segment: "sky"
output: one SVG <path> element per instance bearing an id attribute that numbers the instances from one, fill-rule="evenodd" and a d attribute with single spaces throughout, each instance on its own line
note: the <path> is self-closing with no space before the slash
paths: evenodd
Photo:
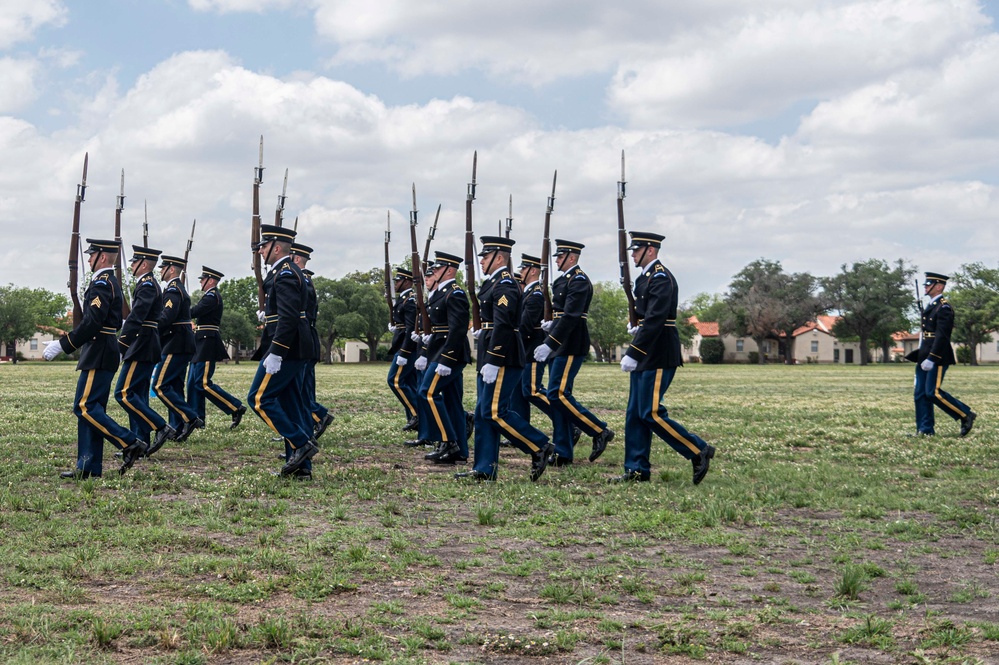
<path id="1" fill-rule="evenodd" d="M 828 277 L 854 261 L 904 259 L 920 271 L 952 272 L 967 262 L 999 263 L 999 65 L 998 0 L 705 0 L 697 2 L 558 0 L 491 3 L 358 0 L 0 0 L 0 282 L 65 292 L 72 213 L 85 152 L 90 162 L 80 231 L 84 237 L 113 238 L 115 201 L 124 169 L 123 240 L 139 245 L 144 206 L 148 211 L 150 246 L 182 256 L 193 219 L 198 222 L 190 264 L 211 266 L 234 278 L 251 274 L 249 246 L 253 171 L 264 136 L 263 218 L 272 222 L 285 170 L 289 170 L 285 220 L 298 219 L 299 239 L 316 250 L 309 268 L 332 278 L 382 265 L 386 217 L 391 218 L 393 262 L 408 254 L 411 187 L 416 184 L 421 248 L 437 205 L 442 208 L 435 249 L 463 254 L 466 187 L 477 151 L 476 233 L 494 234 L 512 196 L 514 252 L 540 253 L 543 219 L 554 172 L 559 172 L 551 236 L 585 243 L 581 265 L 594 281 L 618 280 L 616 203 L 622 151 L 626 156 L 625 227 L 666 235 L 661 256 L 679 281 L 681 301 L 699 292 L 724 293 L 734 274 L 758 258 L 780 261 L 786 270 Z"/>

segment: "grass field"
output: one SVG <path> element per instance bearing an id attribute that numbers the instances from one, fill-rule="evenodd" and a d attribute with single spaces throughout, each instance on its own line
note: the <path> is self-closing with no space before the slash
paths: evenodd
<path id="1" fill-rule="evenodd" d="M 858 663 L 999 662 L 999 435 L 999 367 L 951 368 L 945 386 L 980 413 L 972 435 L 958 439 L 958 425 L 938 412 L 937 437 L 912 440 L 912 366 L 689 366 L 680 370 L 666 400 L 671 415 L 718 448 L 711 472 L 700 486 L 691 485 L 691 465 L 663 445 L 654 445 L 652 483 L 624 486 L 605 484 L 621 470 L 627 377 L 614 366 L 584 366 L 575 394 L 620 433 L 598 463 L 548 470 L 538 483 L 528 482 L 529 458 L 504 447 L 498 483 L 464 484 L 452 480 L 453 468 L 432 467 L 401 443 L 404 418 L 384 383 L 386 364 L 319 366 L 318 395 L 338 417 L 322 441 L 312 484 L 277 478 L 279 444 L 252 413 L 231 433 L 226 415 L 210 410 L 207 428 L 137 464 L 128 475 L 74 482 L 57 478 L 75 462 L 75 419 L 70 410 L 76 376 L 71 364 L 0 365 L 0 661 L 7 663 L 308 663 L 378 661 L 397 663 L 616 663 L 711 662 Z M 246 394 L 256 364 L 221 366 L 215 379 L 236 394 Z M 116 468 L 107 448 L 105 470 Z"/>

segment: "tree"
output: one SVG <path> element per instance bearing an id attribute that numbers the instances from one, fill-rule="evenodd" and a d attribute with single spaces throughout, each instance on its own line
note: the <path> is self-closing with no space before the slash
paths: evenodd
<path id="1" fill-rule="evenodd" d="M 860 342 L 860 365 L 867 365 L 868 348 L 871 341 L 876 341 L 882 348 L 882 362 L 888 362 L 893 333 L 908 328 L 906 313 L 913 301 L 907 284 L 915 271 L 900 258 L 893 266 L 881 259 L 871 259 L 864 262 L 856 262 L 849 268 L 844 263 L 839 274 L 823 280 L 823 288 L 830 305 L 840 311 L 840 317 L 833 329 L 833 334 L 840 338 L 856 337 Z"/>
<path id="2" fill-rule="evenodd" d="M 763 343 L 766 339 L 776 337 L 776 331 L 780 329 L 785 316 L 785 305 L 782 299 L 783 270 L 780 263 L 761 258 L 751 263 L 734 276 L 725 299 L 729 307 L 729 313 L 719 322 L 720 332 L 750 337 L 755 341 L 759 350 L 759 364 L 764 363 Z"/>
<path id="3" fill-rule="evenodd" d="M 224 310 L 220 325 L 220 336 L 226 345 L 235 347 L 236 351 L 234 358 L 235 363 L 239 363 L 239 350 L 241 346 L 249 348 L 254 345 L 257 334 L 256 326 L 249 320 L 244 312 L 237 310 L 230 310 L 227 305 Z"/>
<path id="4" fill-rule="evenodd" d="M 700 322 L 718 322 L 725 318 L 728 314 L 728 305 L 720 295 L 703 292 L 696 294 L 682 305 L 685 315 L 685 319 L 691 316 L 696 316 Z M 678 323 L 680 318 L 678 315 Z"/>
<path id="5" fill-rule="evenodd" d="M 368 345 L 368 362 L 376 360 L 377 348 L 380 340 L 386 333 L 390 315 L 382 290 L 378 286 L 350 282 L 353 288 L 350 292 L 347 304 L 350 311 L 349 315 L 341 318 L 341 327 L 345 336 L 351 337 Z"/>
<path id="6" fill-rule="evenodd" d="M 326 364 L 332 362 L 332 352 L 343 348 L 337 343 L 345 339 L 357 339 L 368 345 L 368 357 L 370 362 L 376 358 L 378 344 L 388 328 L 389 314 L 381 288 L 381 281 L 376 286 L 357 277 L 368 273 L 353 273 L 341 279 L 335 280 L 317 276 L 313 278 L 319 304 L 319 309 L 316 326 L 323 349 L 323 359 Z"/>
<path id="7" fill-rule="evenodd" d="M 32 289 L 10 285 L 0 288 L 0 348 L 33 337 L 40 325 L 61 328 L 65 328 L 59 320 L 65 313 L 69 305 L 69 300 L 66 296 L 43 289 Z"/>
<path id="8" fill-rule="evenodd" d="M 782 274 L 778 294 L 784 305 L 783 315 L 777 329 L 784 336 L 784 355 L 786 364 L 794 364 L 793 349 L 793 332 L 813 320 L 828 309 L 827 301 L 818 295 L 819 280 L 808 273 L 795 273 L 793 274 Z"/>
<path id="9" fill-rule="evenodd" d="M 219 284 L 218 289 L 222 296 L 226 312 L 241 312 L 254 327 L 257 321 L 256 311 L 258 310 L 257 289 L 255 276 L 248 276 L 237 279 L 226 279 Z"/>
<path id="10" fill-rule="evenodd" d="M 970 352 L 970 365 L 977 365 L 977 348 L 979 344 L 993 341 L 990 332 L 999 329 L 999 270 L 987 268 L 979 262 L 963 265 L 951 278 L 951 291 L 945 295 L 955 309 L 955 319 L 952 340 L 967 347 Z"/>
<path id="11" fill-rule="evenodd" d="M 626 297 L 621 287 L 613 282 L 599 282 L 594 284 L 593 295 L 588 312 L 587 322 L 591 343 L 595 351 L 598 362 L 609 362 L 611 349 L 629 342 L 628 330 L 628 306 Z"/>

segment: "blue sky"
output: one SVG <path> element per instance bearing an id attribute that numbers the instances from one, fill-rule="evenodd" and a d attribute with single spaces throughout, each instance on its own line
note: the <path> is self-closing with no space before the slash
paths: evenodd
<path id="1" fill-rule="evenodd" d="M 405 220 L 410 184 L 416 182 L 424 212 L 443 204 L 441 250 L 459 250 L 464 191 L 473 150 L 479 150 L 480 195 L 475 210 L 487 233 L 513 196 L 517 246 L 534 254 L 552 170 L 560 170 L 555 232 L 587 243 L 583 266 L 597 279 L 616 280 L 614 199 L 620 150 L 627 149 L 630 181 L 626 212 L 630 227 L 667 234 L 666 258 L 681 282 L 681 295 L 724 291 L 732 275 L 755 258 L 779 259 L 788 270 L 831 274 L 850 261 L 903 258 L 922 269 L 952 271 L 965 261 L 995 263 L 999 126 L 999 39 L 994 28 L 999 0 L 856 0 L 735 0 L 679 5 L 638 0 L 612 7 L 591 0 L 509 1 L 500 6 L 449 1 L 427 4 L 390 0 L 207 0 L 67 2 L 62 0 L 11 0 L 6 10 L 14 20 L 0 25 L 0 143 L 7 166 L 0 175 L 0 218 L 9 242 L 0 262 L 0 280 L 63 289 L 65 232 L 84 150 L 91 154 L 91 187 L 84 210 L 84 232 L 95 234 L 112 215 L 118 172 L 126 170 L 126 227 L 133 230 L 145 199 L 165 250 L 178 251 L 194 216 L 200 220 L 194 258 L 235 276 L 247 271 L 244 235 L 257 140 L 265 135 L 265 209 L 273 209 L 281 172 L 289 168 L 289 214 L 300 214 L 303 238 L 317 248 L 315 267 L 332 276 L 377 265 L 384 212 Z M 40 236 L 60 250 L 25 267 L 17 259 L 37 246 Z"/>

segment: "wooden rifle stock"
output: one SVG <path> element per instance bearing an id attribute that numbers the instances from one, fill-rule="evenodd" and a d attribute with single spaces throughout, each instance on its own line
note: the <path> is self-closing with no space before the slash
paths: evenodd
<path id="1" fill-rule="evenodd" d="M 122 264 L 123 264 L 122 255 L 124 250 L 123 246 L 119 252 L 115 267 L 115 271 L 119 284 L 122 288 L 122 318 L 127 318 L 130 313 L 130 306 L 126 295 L 124 286 Z M 115 223 L 115 239 L 121 246 L 121 215 L 124 204 L 124 169 L 122 169 L 121 174 L 120 193 L 116 200 Z"/>
<path id="2" fill-rule="evenodd" d="M 542 246 L 542 264 L 540 278 L 540 284 L 544 299 L 543 319 L 550 322 L 553 318 L 553 309 L 549 284 L 551 259 L 550 226 L 551 216 L 554 207 L 557 176 L 557 170 L 554 171 L 552 191 L 547 203 L 544 224 Z"/>
<path id="3" fill-rule="evenodd" d="M 68 261 L 69 277 L 67 285 L 70 291 L 71 299 L 73 305 L 72 320 L 75 329 L 82 321 L 83 315 L 78 293 L 80 233 L 80 223 L 81 205 L 85 198 L 86 183 L 89 154 L 85 153 L 83 172 L 81 182 L 78 187 L 74 208 L 74 212 Z"/>
<path id="4" fill-rule="evenodd" d="M 417 226 L 417 214 L 415 182 L 413 188 L 413 207 L 410 220 L 411 260 L 412 266 L 414 295 L 417 308 L 417 320 L 416 324 L 417 330 L 423 334 L 430 334 L 431 327 L 423 290 L 423 272 L 420 262 L 416 230 Z"/>
<path id="5" fill-rule="evenodd" d="M 262 272 L 261 258 L 257 248 L 261 238 L 260 199 L 259 192 L 263 177 L 263 138 L 261 135 L 259 150 L 259 165 L 255 168 L 252 195 L 251 240 L 252 268 L 257 285 L 258 310 L 264 311 L 266 295 L 264 289 L 264 282 Z"/>
<path id="6" fill-rule="evenodd" d="M 472 181 L 468 186 L 466 202 L 466 236 L 465 251 L 466 273 L 466 286 L 469 300 L 471 304 L 471 311 L 472 327 L 476 330 L 481 329 L 481 323 L 480 308 L 476 291 L 474 237 L 472 215 L 472 204 L 475 198 L 477 159 L 477 151 L 474 151 L 473 159 Z"/>
<path id="7" fill-rule="evenodd" d="M 618 220 L 618 232 L 619 258 L 621 281 L 628 303 L 629 326 L 634 327 L 638 325 L 638 320 L 636 311 L 630 272 L 627 235 L 625 228 L 623 202 L 625 195 L 625 155 L 622 149 L 621 164 L 622 177 L 618 184 L 617 212 Z"/>
<path id="8" fill-rule="evenodd" d="M 392 278 L 389 252 L 390 238 L 390 212 L 387 212 L 387 219 L 384 240 L 384 279 L 385 297 L 390 315 L 390 322 L 394 304 L 393 282 Z"/>

